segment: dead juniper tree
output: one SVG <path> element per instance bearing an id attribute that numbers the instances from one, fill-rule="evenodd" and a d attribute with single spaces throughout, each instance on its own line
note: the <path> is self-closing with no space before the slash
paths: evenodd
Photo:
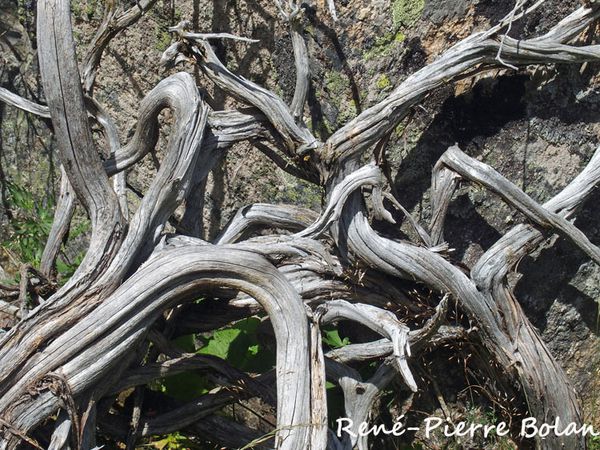
<path id="1" fill-rule="evenodd" d="M 368 420 L 375 400 L 399 376 L 408 392 L 422 390 L 415 378 L 415 355 L 452 338 L 477 339 L 495 363 L 494 368 L 525 399 L 529 414 L 545 422 L 582 423 L 579 402 L 565 375 L 522 310 L 506 279 L 510 271 L 553 233 L 565 238 L 596 262 L 600 262 L 600 251 L 573 223 L 578 209 L 600 181 L 600 151 L 568 186 L 541 206 L 491 167 L 468 156 L 455 145 L 447 150 L 433 168 L 431 190 L 432 221 L 424 225 L 412 217 L 390 191 L 377 159 L 396 126 L 438 86 L 498 67 L 591 62 L 600 58 L 600 46 L 575 44 L 577 37 L 600 17 L 600 5 L 590 1 L 563 19 L 544 35 L 520 41 L 508 35 L 511 24 L 545 3 L 518 2 L 514 10 L 495 27 L 462 40 L 397 86 L 385 99 L 367 109 L 321 143 L 303 122 L 310 77 L 302 4 L 294 0 L 276 2 L 282 20 L 288 24 L 296 66 L 295 92 L 289 105 L 274 93 L 230 71 L 215 54 L 209 39 L 243 39 L 232 35 L 202 34 L 183 21 L 170 29 L 176 41 L 162 55 L 165 66 L 191 61 L 221 90 L 249 108 L 217 111 L 205 104 L 191 75 L 184 72 L 163 79 L 140 103 L 138 124 L 128 143 L 121 146 L 113 119 L 93 97 L 96 71 L 108 42 L 156 2 L 142 0 L 124 12 L 108 2 L 105 18 L 79 68 L 75 55 L 68 1 L 38 0 L 37 13 L 38 57 L 47 107 L 1 89 L 0 98 L 9 104 L 52 120 L 62 165 L 62 180 L 52 228 L 40 267 L 34 269 L 38 280 L 51 286 L 51 295 L 30 310 L 5 302 L 1 307 L 19 319 L 0 341 L 0 447 L 95 448 L 97 433 L 116 437 L 132 448 L 140 438 L 184 429 L 234 448 L 258 437 L 257 432 L 215 413 L 240 399 L 256 397 L 278 408 L 274 441 L 261 444 L 287 450 L 368 448 L 368 437 L 336 436 L 328 427 L 325 380 L 339 384 L 344 394 L 345 415 L 357 425 Z M 177 207 L 185 205 L 183 220 L 191 231 L 200 219 L 206 176 L 234 143 L 252 141 L 287 173 L 324 187 L 325 203 L 320 214 L 290 205 L 251 204 L 241 209 L 212 243 L 201 240 L 198 232 L 170 234 L 163 229 Z M 180 319 L 177 308 L 203 295 L 221 299 L 217 317 L 200 308 L 196 328 L 207 331 L 265 310 L 276 344 L 276 370 L 254 377 L 214 357 L 183 353 L 169 340 Z M 467 273 L 450 260 L 444 238 L 444 220 L 453 195 L 461 183 L 475 183 L 493 192 L 527 219 L 500 238 Z M 153 416 L 142 415 L 143 387 L 157 378 L 197 369 L 215 372 L 226 387 Z M 174 113 L 166 152 L 156 176 L 135 211 L 127 211 L 125 173 L 156 146 L 160 130 L 158 116 L 167 107 Z M 76 272 L 62 288 L 53 283 L 55 261 L 72 219 L 76 201 L 84 207 L 92 224 L 88 251 Z M 396 286 L 407 278 L 432 291 L 439 302 L 434 313 L 415 330 L 405 325 L 408 319 L 392 312 L 399 299 L 411 300 Z M 381 336 L 379 341 L 352 344 L 325 353 L 321 340 L 322 326 L 341 320 L 358 322 Z M 383 237 L 372 226 L 372 217 L 395 223 L 388 208 L 397 208 L 414 230 L 415 242 Z M 584 436 L 574 435 L 538 441 L 540 448 L 584 448 Z M 465 313 L 474 326 L 470 331 L 445 323 L 449 303 Z M 119 415 L 111 407 L 117 394 L 134 387 L 133 403 Z M 371 379 L 365 381 L 351 365 L 357 361 L 378 361 L 378 367 Z M 19 294 L 7 292 L 9 298 L 22 300 L 36 292 L 24 271 Z M 110 150 L 97 148 L 89 128 L 92 121 L 100 125 Z M 335 20 L 335 4 L 327 2 L 331 15 Z M 349 276 L 361 267 L 361 277 Z"/>

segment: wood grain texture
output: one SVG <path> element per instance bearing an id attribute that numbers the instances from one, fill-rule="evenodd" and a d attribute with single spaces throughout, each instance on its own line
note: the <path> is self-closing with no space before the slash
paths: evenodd
<path id="1" fill-rule="evenodd" d="M 251 45 L 254 40 L 225 33 L 195 33 L 185 21 L 169 29 L 177 39 L 164 53 L 161 63 L 195 62 L 209 81 L 242 104 L 239 110 L 214 111 L 203 101 L 192 75 L 183 71 L 164 78 L 140 101 L 137 125 L 129 141 L 122 146 L 115 121 L 92 94 L 100 60 L 111 39 L 137 21 L 156 1 L 144 0 L 121 13 L 109 1 L 103 22 L 84 59 L 81 79 L 75 53 L 67 0 L 39 0 L 37 30 L 40 67 L 47 108 L 0 88 L 0 101 L 52 121 L 63 167 L 60 194 L 39 272 L 24 266 L 21 286 L 1 286 L 0 310 L 20 321 L 0 337 L 0 449 L 14 449 L 23 443 L 43 448 L 31 435 L 50 428 L 45 445 L 53 449 L 95 449 L 98 432 L 122 440 L 126 448 L 135 448 L 140 438 L 177 431 L 208 437 L 219 445 L 242 446 L 257 438 L 256 446 L 288 450 L 369 449 L 368 437 L 345 434 L 339 440 L 328 426 L 326 380 L 336 383 L 344 393 L 344 414 L 356 424 L 372 421 L 373 406 L 395 379 L 412 392 L 425 388 L 414 374 L 421 354 L 452 342 L 480 342 L 492 359 L 497 378 L 507 379 L 536 419 L 549 422 L 559 414 L 563 423 L 582 423 L 580 404 L 565 374 L 525 314 L 506 279 L 521 259 L 538 249 L 549 235 L 558 234 L 598 264 L 600 251 L 573 222 L 579 209 L 600 182 L 600 149 L 568 186 L 542 206 L 493 168 L 451 146 L 432 169 L 431 194 L 432 217 L 428 225 L 422 224 L 393 195 L 376 154 L 384 147 L 390 132 L 429 94 L 446 83 L 494 68 L 553 63 L 568 64 L 599 60 L 599 45 L 573 45 L 573 39 L 600 17 L 600 7 L 595 1 L 568 15 L 543 36 L 522 40 L 506 36 L 508 24 L 544 5 L 543 0 L 523 11 L 517 9 L 489 30 L 471 35 L 407 78 L 387 96 L 321 142 L 302 123 L 310 77 L 310 58 L 302 21 L 305 5 L 292 0 L 275 4 L 289 26 L 296 71 L 294 97 L 289 105 L 273 92 L 230 71 L 216 55 L 208 39 L 230 39 L 237 45 Z M 321 186 L 326 204 L 317 212 L 290 205 L 251 204 L 238 210 L 212 243 L 204 241 L 202 222 L 207 175 L 235 143 L 249 141 L 291 175 Z M 494 243 L 468 272 L 449 258 L 443 227 L 453 197 L 460 184 L 476 183 L 495 194 L 526 218 Z M 256 376 L 215 357 L 182 352 L 172 341 L 181 334 L 213 331 L 262 312 L 261 331 L 277 352 L 275 368 Z M 69 228 L 76 199 L 87 210 L 93 227 L 84 262 L 66 284 L 29 312 L 26 297 L 37 295 L 31 275 L 53 278 L 56 258 Z M 216 378 L 218 387 L 193 400 L 165 405 L 156 415 L 143 415 L 147 385 L 163 377 L 199 370 Z M 159 115 L 165 108 L 173 112 L 165 152 L 158 171 L 133 212 L 126 201 L 126 173 L 156 147 L 161 131 Z M 276 409 L 276 423 L 265 439 L 245 425 L 219 415 L 224 407 L 253 398 Z M 376 333 L 376 339 L 325 349 L 323 326 L 349 320 Z M 539 449 L 586 448 L 582 435 L 536 441 Z M 402 214 L 417 237 L 413 243 L 388 235 L 399 227 L 392 206 Z M 449 307 L 465 312 L 472 327 L 447 324 Z M 90 119 L 100 125 L 108 148 L 97 148 L 91 136 Z M 374 374 L 365 381 L 356 368 L 357 362 L 375 362 Z M 176 233 L 165 231 L 177 208 L 186 208 Z M 131 405 L 113 408 L 116 396 L 132 388 Z M 419 289 L 428 293 L 434 305 L 423 310 Z M 377 231 L 378 219 L 391 223 L 386 236 Z M 333 1 L 326 2 L 329 12 L 336 19 Z M 10 303 L 21 298 L 23 309 Z M 403 289 L 408 279 L 414 292 Z"/>

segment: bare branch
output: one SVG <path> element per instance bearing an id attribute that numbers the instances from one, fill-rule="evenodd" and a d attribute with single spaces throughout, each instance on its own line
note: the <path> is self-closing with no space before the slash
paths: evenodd
<path id="1" fill-rule="evenodd" d="M 50 112 L 47 106 L 41 105 L 26 99 L 18 95 L 13 93 L 6 88 L 0 87 L 0 100 L 1 100 L 8 104 L 41 117 L 50 118 Z"/>
<path id="2" fill-rule="evenodd" d="M 302 154 L 317 147 L 319 143 L 306 127 L 297 125 L 290 111 L 283 101 L 277 95 L 242 77 L 234 74 L 227 69 L 216 56 L 209 43 L 203 39 L 192 39 L 187 45 L 187 49 L 197 62 L 202 71 L 219 87 L 229 94 L 241 100 L 250 105 L 257 107 L 268 119 L 271 124 L 281 135 L 289 151 L 293 154 Z M 184 25 L 172 28 L 185 40 L 184 32 L 180 31 Z"/>
<path id="3" fill-rule="evenodd" d="M 310 66 L 307 46 L 303 36 L 303 27 L 301 21 L 303 17 L 299 16 L 290 21 L 289 25 L 295 62 L 296 74 L 296 80 L 294 94 L 290 107 L 293 116 L 297 122 L 302 121 L 302 119 L 310 82 Z"/>
<path id="4" fill-rule="evenodd" d="M 104 51 L 112 39 L 128 27 L 132 25 L 140 19 L 144 13 L 148 10 L 155 4 L 157 0 L 138 0 L 136 4 L 121 14 L 117 16 L 115 8 L 116 2 L 107 2 L 107 8 L 104 19 L 91 44 L 83 63 L 83 86 L 86 93 L 91 94 L 95 81 L 97 71 Z"/>
<path id="5" fill-rule="evenodd" d="M 92 267 L 97 269 L 106 263 L 106 255 L 111 255 L 119 246 L 124 233 L 125 221 L 122 217 L 117 198 L 104 171 L 92 138 L 82 91 L 71 29 L 69 3 L 65 0 L 50 0 L 38 3 L 38 43 L 40 67 L 44 89 L 50 111 L 62 162 L 72 187 L 90 216 L 92 227 L 92 234 L 89 251 L 71 282 L 74 283 Z"/>
<path id="6" fill-rule="evenodd" d="M 317 215 L 312 211 L 307 209 L 289 205 L 252 204 L 241 208 L 231 220 L 221 233 L 215 240 L 216 244 L 234 243 L 250 232 L 253 228 L 262 226 L 264 227 L 290 229 L 293 230 L 303 229 L 316 219 Z"/>
<path id="7" fill-rule="evenodd" d="M 393 313 L 370 305 L 360 304 L 352 304 L 343 300 L 333 300 L 318 307 L 316 314 L 319 321 L 325 324 L 342 319 L 352 320 L 362 324 L 377 332 L 386 336 L 392 342 L 394 359 L 397 365 L 398 370 L 407 385 L 413 392 L 417 391 L 416 383 L 408 367 L 407 360 L 411 353 L 408 338 L 409 329 L 397 319 Z"/>
<path id="8" fill-rule="evenodd" d="M 281 449 L 304 449 L 309 435 L 309 424 L 310 375 L 308 354 L 303 350 L 309 347 L 308 327 L 305 309 L 300 299 L 285 279 L 265 260 L 247 251 L 236 250 L 232 247 L 193 246 L 166 250 L 155 256 L 121 286 L 109 300 L 101 304 L 86 317 L 43 349 L 36 363 L 18 378 L 10 381 L 11 386 L 0 399 L 0 408 L 8 421 L 29 430 L 56 408 L 58 400 L 51 393 L 43 391 L 28 401 L 19 403 L 11 400 L 22 395 L 23 390 L 32 389 L 31 380 L 37 379 L 35 374 L 45 373 L 62 364 L 62 371 L 75 395 L 82 392 L 113 369 L 116 362 L 130 351 L 131 346 L 142 338 L 146 329 L 163 309 L 174 302 L 196 297 L 199 288 L 215 284 L 240 289 L 257 298 L 270 316 L 278 342 L 277 351 L 278 433 Z"/>
<path id="9" fill-rule="evenodd" d="M 562 217 L 549 211 L 538 204 L 512 183 L 487 165 L 469 157 L 456 146 L 448 149 L 439 160 L 438 164 L 447 166 L 463 177 L 476 182 L 488 188 L 500 196 L 509 204 L 514 207 L 539 226 L 553 228 L 569 239 L 596 262 L 600 264 L 600 249 L 591 243 L 584 233 Z"/>
<path id="10" fill-rule="evenodd" d="M 463 40 L 445 52 L 435 61 L 411 75 L 403 82 L 383 101 L 367 109 L 331 136 L 321 150 L 321 159 L 331 164 L 338 160 L 343 161 L 353 158 L 375 143 L 392 130 L 409 112 L 411 108 L 421 101 L 434 89 L 457 78 L 490 69 L 499 65 L 496 56 L 500 47 L 500 42 L 492 36 L 500 31 L 501 27 L 496 27 L 487 33 L 476 33 Z M 600 46 L 591 46 L 577 47 L 566 44 L 583 29 L 593 23 L 600 14 L 600 6 L 595 4 L 590 8 L 581 8 L 562 21 L 546 34 L 538 38 L 527 40 L 518 40 L 507 37 L 502 45 L 502 54 L 504 63 L 519 66 L 535 63 L 541 64 L 556 63 L 572 63 L 596 60 L 600 57 Z"/>
<path id="11" fill-rule="evenodd" d="M 59 254 L 64 240 L 69 230 L 71 222 L 75 209 L 75 193 L 71 186 L 67 174 L 61 165 L 61 181 L 59 195 L 56 204 L 54 217 L 47 241 L 41 258 L 40 270 L 46 277 L 54 277 L 55 266 L 56 260 Z"/>

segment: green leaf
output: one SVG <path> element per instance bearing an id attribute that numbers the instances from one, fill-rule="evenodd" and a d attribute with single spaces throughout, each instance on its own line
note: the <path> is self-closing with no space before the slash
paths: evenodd
<path id="1" fill-rule="evenodd" d="M 258 327 L 261 321 L 256 317 L 251 317 L 238 322 L 230 327 L 215 331 L 210 338 L 206 340 L 206 344 L 198 353 L 216 356 L 225 360 L 239 369 L 252 372 L 263 372 L 273 367 L 275 360 L 275 355 L 259 343 L 257 333 Z"/>
<path id="2" fill-rule="evenodd" d="M 189 450 L 201 448 L 191 440 L 177 432 L 176 433 L 172 433 L 159 440 L 153 441 L 146 445 L 142 446 L 156 449 L 161 450 L 184 450 L 189 449 Z"/>
<path id="3" fill-rule="evenodd" d="M 196 353 L 195 337 L 193 333 L 188 335 L 183 335 L 176 338 L 173 342 L 176 346 L 185 352 L 190 353 Z"/>
<path id="4" fill-rule="evenodd" d="M 343 347 L 351 343 L 347 337 L 341 338 L 337 329 L 328 330 L 324 329 L 323 334 L 322 341 L 332 348 L 338 348 Z"/>
<path id="5" fill-rule="evenodd" d="M 207 343 L 198 353 L 212 355 L 216 356 L 223 359 L 228 359 L 230 348 L 233 342 L 240 334 L 242 330 L 236 329 L 226 329 L 222 330 L 219 330 L 213 333 L 213 336 L 209 339 Z"/>

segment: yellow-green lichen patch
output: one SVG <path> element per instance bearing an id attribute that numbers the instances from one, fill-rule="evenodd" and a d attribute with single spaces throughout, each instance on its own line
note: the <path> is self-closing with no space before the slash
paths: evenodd
<path id="1" fill-rule="evenodd" d="M 379 76 L 379 77 L 376 84 L 378 89 L 383 90 L 385 90 L 391 87 L 391 82 L 389 78 L 386 74 L 383 74 Z"/>
<path id="2" fill-rule="evenodd" d="M 368 61 L 376 58 L 388 56 L 397 44 L 401 44 L 406 38 L 405 34 L 399 31 L 395 33 L 387 33 L 382 36 L 378 37 L 372 47 L 367 50 L 363 55 L 363 58 Z"/>
<path id="3" fill-rule="evenodd" d="M 394 0 L 392 3 L 392 19 L 395 26 L 410 26 L 420 18 L 425 4 L 424 0 Z"/>
<path id="4" fill-rule="evenodd" d="M 350 82 L 347 76 L 341 72 L 333 71 L 328 71 L 325 77 L 325 85 L 331 104 L 338 110 L 337 121 L 336 119 L 337 125 L 343 125 L 355 117 L 357 113 L 357 109 L 353 99 L 350 98 L 351 93 Z"/>

